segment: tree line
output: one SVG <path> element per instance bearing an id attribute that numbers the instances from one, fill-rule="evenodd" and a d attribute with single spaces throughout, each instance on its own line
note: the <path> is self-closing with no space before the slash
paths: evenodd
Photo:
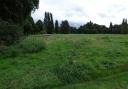
<path id="1" fill-rule="evenodd" d="M 92 22 L 92 21 L 85 23 L 87 24 L 82 25 L 79 27 L 78 28 L 71 26 L 70 25 L 68 21 L 69 20 L 65 20 L 61 22 L 58 22 L 58 20 L 54 20 L 56 21 L 54 22 L 52 13 L 46 12 L 45 11 L 44 21 L 39 20 L 36 24 L 39 22 L 43 24 L 39 24 L 38 27 L 40 26 L 41 27 L 42 25 L 42 31 L 48 34 L 55 34 L 53 33 L 58 34 L 128 34 L 128 26 L 127 19 L 123 19 L 122 23 L 118 25 L 116 24 L 114 25 L 111 21 L 109 27 L 104 26 L 106 25 L 100 25 Z M 40 30 L 41 32 L 41 29 Z"/>
<path id="2" fill-rule="evenodd" d="M 111 21 L 109 28 L 104 25 L 101 25 L 94 23 L 91 21 L 83 25 L 82 25 L 78 28 L 71 26 L 70 25 L 68 21 L 69 20 L 65 20 L 60 22 L 58 20 L 54 20 L 53 17 L 52 13 L 48 12 L 45 12 L 44 16 L 44 20 L 38 20 L 36 23 L 33 19 L 31 15 L 31 12 L 34 12 L 37 8 L 38 10 L 39 4 L 39 0 L 4 0 L 0 0 L 0 37 L 0 45 L 3 44 L 9 44 L 13 43 L 17 40 L 24 35 L 37 34 L 128 34 L 128 26 L 127 19 L 123 19 L 122 23 L 118 25 L 113 25 Z"/>
<path id="3" fill-rule="evenodd" d="M 61 34 L 66 34 L 70 33 L 71 28 L 68 21 L 67 20 L 63 21 L 62 21 L 61 25 L 58 21 L 59 20 L 55 20 L 55 22 L 54 22 L 52 13 L 48 12 L 45 12 L 44 16 L 44 20 L 43 21 L 41 20 L 36 21 L 38 22 L 34 22 L 33 18 L 31 17 L 28 18 L 24 26 L 24 34 L 28 35 L 31 34 L 38 34 L 39 32 L 39 34 L 43 33 L 50 34 L 54 34 L 54 33 L 58 34 L 63 33 Z"/>
<path id="4" fill-rule="evenodd" d="M 84 25 L 79 27 L 76 33 L 80 33 L 91 34 L 128 34 L 128 26 L 127 19 L 123 19 L 122 23 L 118 25 L 113 25 L 111 21 L 109 27 L 107 27 L 104 25 L 99 25 L 92 22 L 91 21 Z"/>

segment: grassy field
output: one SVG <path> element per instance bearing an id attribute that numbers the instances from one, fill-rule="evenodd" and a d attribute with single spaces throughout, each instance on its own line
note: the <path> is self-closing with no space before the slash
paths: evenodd
<path id="1" fill-rule="evenodd" d="M 36 38 L 44 38 L 44 39 L 46 43 L 46 49 L 42 50 L 41 52 L 30 54 L 23 54 L 13 58 L 4 58 L 0 57 L 0 89 L 128 89 L 128 35 L 37 35 Z M 92 73 L 96 76 L 91 79 L 91 78 L 86 81 L 85 80 L 81 81 L 77 81 L 74 83 L 68 84 L 64 84 L 58 76 L 54 73 L 54 69 L 56 66 L 60 66 L 66 63 L 70 62 L 82 64 L 88 64 L 96 71 Z"/>

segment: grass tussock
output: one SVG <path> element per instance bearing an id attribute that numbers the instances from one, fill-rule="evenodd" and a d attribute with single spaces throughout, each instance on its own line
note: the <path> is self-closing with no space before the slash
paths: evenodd
<path id="1" fill-rule="evenodd" d="M 47 47 L 46 46 L 46 45 L 43 38 L 41 36 L 40 38 L 33 36 L 29 36 L 31 37 L 27 37 L 19 41 L 20 42 L 14 45 L 8 46 L 0 46 L 0 57 L 15 57 L 19 55 L 22 55 L 24 53 L 35 53 L 39 52 Z"/>
<path id="2" fill-rule="evenodd" d="M 33 53 L 41 51 L 43 49 L 45 49 L 46 45 L 42 37 L 38 38 L 39 37 L 28 37 L 26 38 L 19 43 L 18 46 L 21 50 L 22 49 L 23 52 L 28 53 Z"/>

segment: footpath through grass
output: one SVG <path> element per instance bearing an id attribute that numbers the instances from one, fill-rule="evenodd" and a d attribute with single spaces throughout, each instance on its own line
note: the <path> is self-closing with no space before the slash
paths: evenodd
<path id="1" fill-rule="evenodd" d="M 126 35 L 83 35 L 44 35 L 33 36 L 39 39 L 43 37 L 46 43 L 46 49 L 45 49 L 40 52 L 29 54 L 25 53 L 13 58 L 4 58 L 0 57 L 0 89 L 127 89 L 128 87 L 128 36 Z M 58 75 L 61 75 L 60 70 L 61 68 L 66 73 L 61 76 Z M 71 81 L 70 81 L 66 78 L 76 79 Z M 75 73 L 79 75 L 77 79 Z M 67 64 L 65 63 L 67 63 L 71 64 L 71 66 Z M 69 69 L 65 66 L 68 65 Z M 91 68 L 93 71 L 88 70 Z M 85 77 L 82 76 L 85 74 Z M 108 77 L 108 76 L 112 76 L 113 77 Z M 82 73 L 82 69 L 83 67 L 83 71 Z M 79 77 L 81 77 L 80 79 L 79 81 Z M 56 68 L 57 72 L 55 70 Z M 81 79 L 84 78 L 83 80 Z"/>

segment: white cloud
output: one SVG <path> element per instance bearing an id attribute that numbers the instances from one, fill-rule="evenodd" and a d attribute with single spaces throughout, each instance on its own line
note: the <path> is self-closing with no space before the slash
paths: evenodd
<path id="1" fill-rule="evenodd" d="M 83 24 L 91 20 L 92 21 L 96 23 L 105 25 L 109 26 L 109 23 L 112 22 L 115 24 L 120 24 L 123 18 L 128 18 L 128 0 L 40 0 L 40 8 L 34 13 L 31 15 L 33 16 L 35 20 L 42 19 L 43 21 L 44 16 L 44 12 L 47 11 L 53 13 L 54 19 L 63 20 L 67 19 L 68 20 L 71 22 L 76 23 Z"/>

